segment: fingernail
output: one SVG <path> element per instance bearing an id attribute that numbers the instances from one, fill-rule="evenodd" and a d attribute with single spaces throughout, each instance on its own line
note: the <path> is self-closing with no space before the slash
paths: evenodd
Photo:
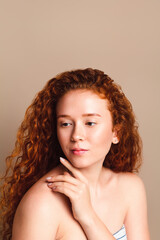
<path id="1" fill-rule="evenodd" d="M 53 184 L 51 183 L 46 184 L 49 186 L 50 186 Z"/>
<path id="2" fill-rule="evenodd" d="M 60 158 L 60 159 L 63 163 L 65 160 L 65 159 L 61 157 Z"/>
<path id="3" fill-rule="evenodd" d="M 51 177 L 47 177 L 46 180 L 51 180 L 53 178 Z"/>

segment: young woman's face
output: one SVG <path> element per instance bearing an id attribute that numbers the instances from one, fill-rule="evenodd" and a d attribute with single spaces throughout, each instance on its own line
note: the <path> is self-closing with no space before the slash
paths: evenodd
<path id="1" fill-rule="evenodd" d="M 108 152 L 115 137 L 115 134 L 112 130 L 112 121 L 111 114 L 107 107 L 107 99 L 102 99 L 95 93 L 89 90 L 72 90 L 62 96 L 57 104 L 57 134 L 59 142 L 64 153 L 66 157 L 75 167 L 80 168 L 84 168 L 99 162 L 103 163 L 105 157 Z"/>

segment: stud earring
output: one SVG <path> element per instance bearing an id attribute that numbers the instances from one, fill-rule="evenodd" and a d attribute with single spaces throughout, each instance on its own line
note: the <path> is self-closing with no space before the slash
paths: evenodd
<path id="1" fill-rule="evenodd" d="M 116 144 L 119 142 L 117 138 L 115 139 L 114 139 L 113 143 Z"/>

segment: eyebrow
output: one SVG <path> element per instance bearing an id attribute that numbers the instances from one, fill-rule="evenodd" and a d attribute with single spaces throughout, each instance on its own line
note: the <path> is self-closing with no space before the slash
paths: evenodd
<path id="1" fill-rule="evenodd" d="M 83 117 L 88 116 L 95 116 L 102 117 L 100 114 L 96 113 L 89 113 L 85 114 L 82 114 Z M 58 115 L 57 118 L 62 118 L 65 117 L 63 118 L 67 117 L 71 118 L 71 116 L 69 115 L 64 114 L 62 115 Z"/>

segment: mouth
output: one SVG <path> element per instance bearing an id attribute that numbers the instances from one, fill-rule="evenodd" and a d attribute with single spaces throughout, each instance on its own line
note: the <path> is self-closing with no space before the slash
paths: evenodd
<path id="1" fill-rule="evenodd" d="M 71 151 L 74 155 L 78 155 L 79 156 L 85 154 L 88 150 L 87 149 L 75 148 L 73 149 L 71 149 Z"/>

